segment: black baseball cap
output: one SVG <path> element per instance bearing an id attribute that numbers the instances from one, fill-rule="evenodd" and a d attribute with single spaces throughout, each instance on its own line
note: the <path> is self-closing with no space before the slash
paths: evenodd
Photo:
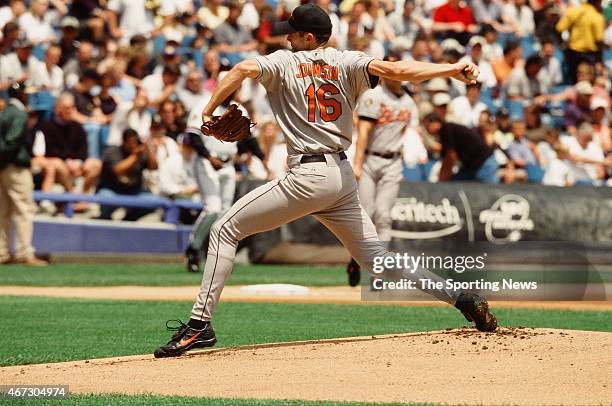
<path id="1" fill-rule="evenodd" d="M 289 19 L 275 24 L 275 31 L 278 35 L 289 34 L 296 32 L 309 32 L 315 34 L 331 34 L 332 24 L 328 14 L 323 9 L 316 5 L 308 3 L 297 7 L 293 11 Z"/>

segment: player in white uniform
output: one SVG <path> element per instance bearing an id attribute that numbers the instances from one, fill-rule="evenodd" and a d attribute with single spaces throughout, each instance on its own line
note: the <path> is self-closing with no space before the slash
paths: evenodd
<path id="1" fill-rule="evenodd" d="M 203 204 L 203 209 L 194 225 L 186 251 L 187 263 L 187 270 L 193 272 L 199 272 L 200 260 L 200 253 L 212 225 L 222 213 L 229 209 L 233 201 L 236 183 L 236 174 L 233 159 L 237 152 L 237 143 L 224 143 L 212 137 L 204 137 L 199 129 L 201 122 L 201 111 L 210 102 L 210 95 L 207 94 L 196 103 L 189 115 L 187 124 L 189 128 L 188 132 L 194 146 L 200 158 L 195 160 L 194 172 Z M 221 105 L 215 110 L 214 115 L 222 115 L 225 111 L 227 106 Z M 247 110 L 242 109 L 245 115 Z"/>
<path id="2" fill-rule="evenodd" d="M 278 28 L 288 34 L 293 52 L 285 50 L 239 62 L 218 85 L 209 103 L 201 113 L 206 122 L 218 106 L 239 88 L 247 77 L 255 78 L 266 88 L 271 107 L 287 141 L 289 171 L 285 175 L 250 192 L 237 201 L 212 227 L 208 254 L 200 290 L 188 324 L 180 324 L 169 342 L 155 350 L 155 357 L 177 356 L 192 348 L 209 347 L 217 342 L 211 323 L 213 313 L 225 283 L 231 272 L 238 242 L 249 235 L 273 229 L 310 213 L 333 232 L 363 268 L 373 273 L 375 257 L 383 261 L 396 254 L 388 252 L 378 238 L 375 227 L 359 201 L 355 176 L 344 152 L 350 145 L 352 132 L 352 113 L 362 92 L 377 85 L 378 77 L 397 80 L 420 82 L 436 77 L 453 77 L 470 84 L 478 73 L 477 66 L 468 63 L 444 64 L 400 61 L 394 62 L 377 60 L 355 51 L 340 51 L 326 46 L 332 26 L 328 15 L 318 6 L 307 4 L 296 8 L 288 21 L 280 23 Z M 478 329 L 489 332 L 496 328 L 495 318 L 488 310 L 487 301 L 476 295 L 441 289 L 427 292 L 459 308 L 467 319 L 475 322 Z M 427 278 L 443 284 L 444 280 L 424 268 L 407 270 L 399 266 L 386 269 L 377 276 L 390 280 Z"/>
<path id="3" fill-rule="evenodd" d="M 373 89 L 367 90 L 362 95 L 357 109 L 358 117 L 358 134 L 353 169 L 359 184 L 359 197 L 361 204 L 376 226 L 379 239 L 387 249 L 391 236 L 391 210 L 396 200 L 403 175 L 402 154 L 405 130 L 409 127 L 416 128 L 418 124 L 418 110 L 416 104 L 403 88 L 400 80 L 383 79 L 382 84 Z M 359 284 L 360 266 L 353 258 L 347 267 L 350 287 Z M 384 60 L 389 61 L 397 61 L 401 59 L 398 55 L 389 54 Z"/>

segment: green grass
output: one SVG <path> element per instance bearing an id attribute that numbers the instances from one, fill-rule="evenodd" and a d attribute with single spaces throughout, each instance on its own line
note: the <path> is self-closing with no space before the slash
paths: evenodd
<path id="1" fill-rule="evenodd" d="M 202 274 L 191 273 L 187 272 L 183 264 L 53 264 L 44 268 L 35 268 L 16 265 L 10 265 L 0 266 L 0 285 L 49 286 L 118 286 L 122 285 L 169 286 L 200 285 Z M 238 285 L 268 283 L 287 283 L 311 286 L 337 286 L 346 284 L 346 275 L 343 267 L 336 267 L 273 265 L 236 265 L 228 282 L 229 285 Z"/>
<path id="2" fill-rule="evenodd" d="M 201 281 L 201 274 L 187 273 L 182 264 L 165 264 L 54 264 L 45 268 L 35 268 L 16 265 L 0 266 L 0 285 L 47 286 L 114 286 L 129 285 L 152 286 L 172 286 L 199 285 Z M 228 285 L 239 285 L 273 283 L 286 283 L 309 286 L 341 286 L 347 283 L 344 267 L 340 266 L 328 267 L 323 266 L 285 265 L 237 265 L 228 281 Z M 585 272 L 551 271 L 544 272 L 507 272 L 491 271 L 486 273 L 487 280 L 499 280 L 510 277 L 516 281 L 544 281 L 550 283 L 586 283 Z M 589 273 L 591 282 L 612 282 L 612 272 L 602 272 L 598 274 Z M 449 277 L 459 280 L 466 279 L 467 274 L 453 275 L 448 273 Z"/>
<path id="3" fill-rule="evenodd" d="M 169 319 L 183 318 L 185 322 L 191 308 L 190 302 L 108 301 L 28 297 L 6 297 L 0 297 L 0 314 L 3 330 L 0 340 L 0 365 L 52 362 L 124 355 L 149 353 L 168 340 L 169 334 L 165 329 L 164 322 Z M 458 311 L 450 307 L 413 307 L 382 305 L 330 305 L 220 302 L 215 315 L 214 325 L 219 339 L 218 346 L 232 346 L 259 343 L 434 330 L 465 325 L 465 321 Z M 497 309 L 496 314 L 501 325 L 612 331 L 611 312 L 510 309 Z"/>
<path id="4" fill-rule="evenodd" d="M 163 405 L 174 406 L 179 404 L 183 406 L 197 405 L 234 406 L 347 406 L 351 405 L 358 406 L 389 406 L 400 405 L 400 403 L 373 403 L 351 402 L 316 401 L 288 400 L 267 400 L 220 398 L 205 398 L 174 396 L 160 396 L 144 395 L 136 396 L 108 394 L 110 395 L 73 395 L 67 400 L 61 402 L 62 405 L 120 405 Z M 36 405 L 56 405 L 58 401 L 49 400 L 45 401 L 36 400 Z M 414 406 L 434 406 L 434 404 L 428 403 L 405 403 L 401 405 Z M 23 404 L 22 401 L 3 401 L 3 404 Z"/>

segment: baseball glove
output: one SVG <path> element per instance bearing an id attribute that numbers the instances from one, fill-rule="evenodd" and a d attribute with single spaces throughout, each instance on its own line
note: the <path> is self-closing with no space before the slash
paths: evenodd
<path id="1" fill-rule="evenodd" d="M 242 140 L 250 136 L 250 128 L 254 125 L 249 118 L 243 115 L 241 110 L 238 109 L 237 105 L 233 104 L 220 116 L 212 116 L 212 118 L 202 124 L 201 129 L 202 133 L 208 136 L 212 136 L 222 141 L 229 142 L 233 142 Z"/>

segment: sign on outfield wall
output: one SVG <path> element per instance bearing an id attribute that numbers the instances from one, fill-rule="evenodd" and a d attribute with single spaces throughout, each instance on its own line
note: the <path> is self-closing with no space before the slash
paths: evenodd
<path id="1" fill-rule="evenodd" d="M 503 185 L 493 186 L 474 183 L 403 183 L 392 211 L 392 244 L 394 248 L 426 246 L 448 247 L 471 242 L 485 242 L 499 246 L 528 241 L 561 241 L 612 244 L 612 190 L 608 188 L 582 187 L 560 188 L 535 185 Z M 333 235 L 312 217 L 308 216 L 273 231 L 254 236 L 250 242 L 251 258 L 255 262 L 264 257 L 266 251 L 282 241 L 295 243 L 325 245 L 335 245 L 340 244 Z M 239 186 L 238 198 L 259 185 L 248 181 Z"/>
<path id="2" fill-rule="evenodd" d="M 530 185 L 491 186 L 482 184 L 462 183 L 417 184 L 403 183 L 391 214 L 393 225 L 392 238 L 400 240 L 424 240 L 449 239 L 465 242 L 486 241 L 496 244 L 506 244 L 519 241 L 547 241 L 612 242 L 612 191 L 608 188 L 575 187 L 571 188 L 559 188 Z"/>

